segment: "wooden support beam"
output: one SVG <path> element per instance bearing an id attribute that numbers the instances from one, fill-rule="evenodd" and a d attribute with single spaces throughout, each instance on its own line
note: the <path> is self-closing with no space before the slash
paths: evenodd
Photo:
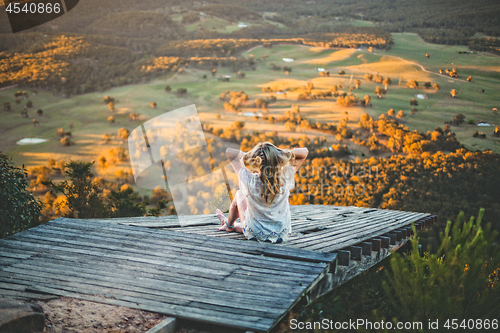
<path id="1" fill-rule="evenodd" d="M 351 254 L 351 259 L 356 261 L 360 261 L 361 260 L 362 252 L 362 247 L 356 246 L 351 246 L 349 250 L 350 250 Z"/>
<path id="2" fill-rule="evenodd" d="M 372 251 L 379 252 L 381 251 L 381 244 L 382 240 L 379 238 L 375 238 L 371 240 L 372 246 Z"/>
<path id="3" fill-rule="evenodd" d="M 390 237 L 390 245 L 395 245 L 396 243 L 396 237 L 397 239 L 396 233 L 391 233 L 389 234 L 388 235 L 389 239 Z"/>
<path id="4" fill-rule="evenodd" d="M 372 250 L 372 242 L 363 242 L 361 243 L 362 251 L 362 255 L 369 256 L 371 256 Z"/>
<path id="5" fill-rule="evenodd" d="M 349 266 L 349 262 L 351 253 L 350 251 L 343 250 L 339 250 L 337 253 L 338 265 L 343 266 Z"/>
<path id="6" fill-rule="evenodd" d="M 378 238 L 382 239 L 381 240 L 381 247 L 384 248 L 389 248 L 390 244 L 390 237 L 382 236 Z"/>
<path id="7" fill-rule="evenodd" d="M 406 239 L 408 235 L 407 236 L 407 232 L 406 228 L 402 228 L 398 230 L 402 233 L 401 234 L 402 239 Z"/>
<path id="8" fill-rule="evenodd" d="M 411 226 L 407 227 L 406 228 L 407 232 L 407 236 L 411 236 L 413 235 L 413 231 L 411 227 Z"/>

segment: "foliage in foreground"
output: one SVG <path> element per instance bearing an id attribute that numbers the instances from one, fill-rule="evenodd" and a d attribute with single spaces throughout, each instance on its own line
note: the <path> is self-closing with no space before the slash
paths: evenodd
<path id="1" fill-rule="evenodd" d="M 32 194 L 27 191 L 28 183 L 26 172 L 24 168 L 18 168 L 12 165 L 8 157 L 0 152 L 0 238 L 3 238 L 36 225 L 38 223 L 41 212 L 41 204 L 34 198 Z"/>
<path id="2" fill-rule="evenodd" d="M 497 233 L 490 232 L 491 226 L 481 227 L 481 222 L 484 212 L 482 208 L 475 222 L 473 216 L 468 222 L 464 220 L 464 212 L 460 213 L 454 225 L 449 220 L 445 230 L 441 235 L 441 244 L 437 253 L 433 254 L 426 252 L 421 258 L 418 248 L 419 243 L 418 238 L 411 239 L 412 249 L 407 255 L 402 256 L 396 253 L 392 257 L 390 263 L 391 268 L 387 275 L 387 280 L 383 282 L 384 289 L 391 302 L 391 310 L 394 320 L 405 321 L 419 321 L 425 323 L 437 320 L 443 325 L 447 319 L 458 319 L 459 324 L 463 319 L 498 319 L 500 315 L 500 308 L 497 303 L 500 298 L 500 284 L 498 280 L 500 268 L 500 253 L 497 246 L 492 246 Z"/>

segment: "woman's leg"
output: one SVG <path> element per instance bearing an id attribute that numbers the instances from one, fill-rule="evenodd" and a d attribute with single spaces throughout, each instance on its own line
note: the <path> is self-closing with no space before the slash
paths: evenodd
<path id="1" fill-rule="evenodd" d="M 235 195 L 230 207 L 228 216 L 227 223 L 235 227 L 229 228 L 224 224 L 219 230 L 236 231 L 236 232 L 243 233 L 242 225 L 245 220 L 244 213 L 247 208 L 247 204 L 246 199 L 240 191 L 238 190 Z M 216 211 L 217 216 L 221 221 L 221 222 L 225 224 L 226 219 L 220 210 Z M 239 216 L 240 218 L 240 223 L 234 223 Z"/>

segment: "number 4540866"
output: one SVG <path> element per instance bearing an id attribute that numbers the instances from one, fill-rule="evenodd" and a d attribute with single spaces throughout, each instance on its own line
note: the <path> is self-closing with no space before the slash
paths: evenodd
<path id="1" fill-rule="evenodd" d="M 38 13 L 38 14 L 45 13 L 60 13 L 61 9 L 60 3 L 50 4 L 52 3 L 43 4 L 45 3 L 36 3 L 30 2 L 32 3 L 25 3 L 23 7 L 21 3 L 9 3 L 6 9 L 7 13 L 13 13 L 15 14 L 23 12 L 27 14 L 29 13 L 33 14 Z"/>
<path id="2" fill-rule="evenodd" d="M 472 330 L 483 329 L 487 330 L 492 329 L 498 330 L 498 320 L 496 319 L 491 320 L 487 319 L 482 320 L 481 318 L 476 320 L 472 319 L 467 320 L 465 319 L 459 323 L 457 319 L 451 319 L 453 320 L 448 319 L 444 325 L 445 328 L 454 330 L 459 328 L 464 329 L 468 329 Z"/>

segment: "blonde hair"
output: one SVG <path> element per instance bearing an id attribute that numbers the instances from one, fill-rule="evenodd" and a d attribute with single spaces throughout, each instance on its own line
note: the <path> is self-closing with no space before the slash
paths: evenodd
<path id="1" fill-rule="evenodd" d="M 266 203 L 268 208 L 271 203 L 280 192 L 284 181 L 282 176 L 281 178 L 281 168 L 290 163 L 291 165 L 295 164 L 295 155 L 291 150 L 285 149 L 281 149 L 269 142 L 263 142 L 258 144 L 251 150 L 243 155 L 243 162 L 248 169 L 252 172 L 256 172 L 260 173 L 260 178 L 262 185 L 261 197 Z"/>

